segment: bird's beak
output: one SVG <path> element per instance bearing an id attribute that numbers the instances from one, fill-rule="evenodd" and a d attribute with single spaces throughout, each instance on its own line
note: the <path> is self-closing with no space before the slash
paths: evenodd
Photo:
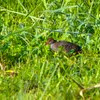
<path id="1" fill-rule="evenodd" d="M 46 42 L 45 45 L 48 45 L 48 42 Z"/>

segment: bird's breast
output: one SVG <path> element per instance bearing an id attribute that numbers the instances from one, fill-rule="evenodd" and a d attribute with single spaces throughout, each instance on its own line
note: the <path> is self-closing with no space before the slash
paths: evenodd
<path id="1" fill-rule="evenodd" d="M 59 50 L 58 49 L 58 46 L 54 43 L 52 44 L 51 45 L 51 49 L 55 51 Z"/>

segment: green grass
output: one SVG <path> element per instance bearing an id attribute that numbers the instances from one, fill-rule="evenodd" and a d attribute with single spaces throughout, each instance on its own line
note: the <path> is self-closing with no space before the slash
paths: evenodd
<path id="1" fill-rule="evenodd" d="M 99 100 L 100 96 L 100 87 L 95 89 L 87 90 L 83 93 L 83 96 L 80 95 L 80 91 L 84 88 L 86 89 L 99 83 L 100 83 L 100 0 L 25 0 L 0 0 L 0 68 L 1 66 L 0 73 L 0 99 L 3 100 L 7 99 L 8 100 L 14 99 L 15 100 L 56 100 L 76 100 L 81 99 Z M 77 56 L 68 57 L 65 53 L 61 53 L 57 52 L 57 53 L 51 51 L 49 46 L 46 46 L 45 43 L 49 36 L 55 38 L 53 39 L 70 41 L 79 45 L 82 47 L 82 54 L 76 55 Z"/>

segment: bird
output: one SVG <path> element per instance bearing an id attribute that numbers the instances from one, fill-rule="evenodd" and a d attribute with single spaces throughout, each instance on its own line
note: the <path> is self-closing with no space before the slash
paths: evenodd
<path id="1" fill-rule="evenodd" d="M 70 52 L 77 54 L 82 52 L 81 46 L 77 45 L 77 44 L 66 41 L 58 41 L 52 38 L 48 38 L 47 43 L 46 41 L 46 45 L 50 45 L 51 49 L 54 51 L 59 51 L 60 46 L 61 47 L 65 49 L 63 50 L 67 53 L 71 53 Z"/>

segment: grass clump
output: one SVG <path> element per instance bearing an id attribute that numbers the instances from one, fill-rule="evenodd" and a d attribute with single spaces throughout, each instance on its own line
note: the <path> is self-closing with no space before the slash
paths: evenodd
<path id="1" fill-rule="evenodd" d="M 100 95 L 99 84 L 97 88 L 88 88 L 94 86 L 99 83 L 100 79 L 100 53 L 99 55 L 100 49 L 100 33 L 99 35 L 100 29 L 100 1 L 96 0 L 91 0 L 93 1 L 87 0 L 88 1 L 82 0 L 47 0 L 49 1 L 43 0 L 33 0 L 35 1 L 27 0 L 28 1 L 20 0 L 14 0 L 16 1 L 8 0 L 0 0 L 0 68 L 1 66 L 0 73 L 0 98 L 3 99 L 23 99 L 21 100 L 28 99 L 37 99 L 35 100 L 41 99 L 45 100 L 46 99 L 52 99 L 57 100 L 61 99 L 64 100 L 69 99 L 67 100 L 82 99 L 99 99 Z M 44 45 L 48 37 L 52 37 L 58 40 L 64 40 L 75 43 L 79 44 L 82 48 L 82 54 L 74 55 L 76 56 L 69 57 L 64 53 L 56 53 L 51 51 L 49 46 Z"/>

